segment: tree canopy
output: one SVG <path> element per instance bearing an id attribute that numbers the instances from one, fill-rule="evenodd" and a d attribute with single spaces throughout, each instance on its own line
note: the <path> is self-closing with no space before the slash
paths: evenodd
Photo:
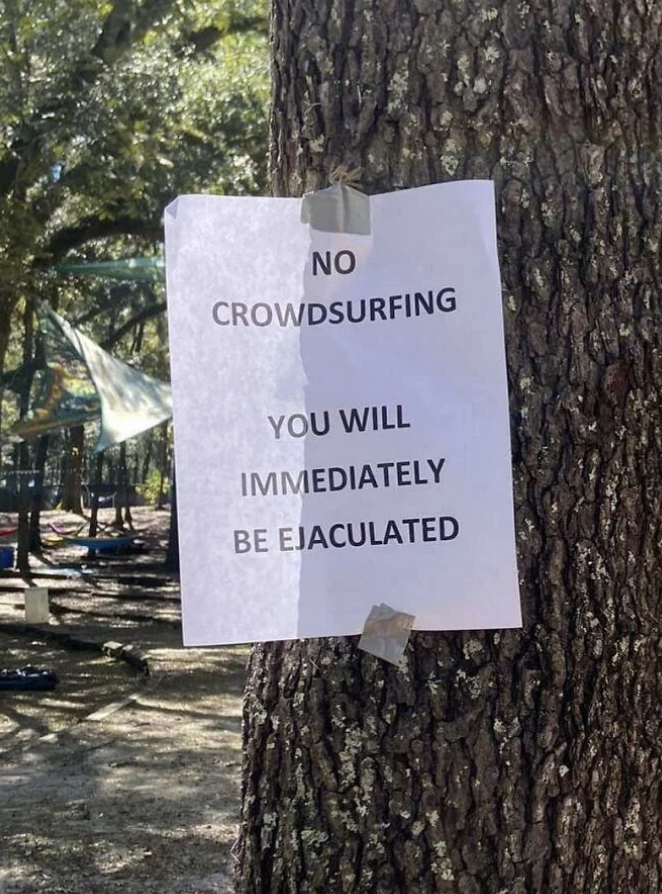
<path id="1" fill-rule="evenodd" d="M 162 209 L 179 194 L 189 192 L 260 192 L 265 182 L 267 84 L 266 19 L 265 0 L 33 0 L 0 0 L 0 448 L 0 469 L 39 469 L 42 480 L 48 444 L 55 463 L 50 476 L 80 484 L 85 440 L 81 430 L 40 440 L 38 448 L 12 444 L 6 433 L 28 405 L 28 391 L 39 353 L 34 351 L 35 324 L 30 298 L 44 299 L 98 343 L 157 378 L 168 379 L 167 335 L 161 284 L 110 282 L 106 279 L 76 279 L 54 271 L 59 263 L 105 260 L 161 253 Z M 166 426 L 131 447 L 133 478 L 144 482 L 157 453 L 162 494 L 168 454 Z M 28 535 L 23 494 L 19 516 L 19 560 L 27 564 Z M 127 453 L 121 446 L 119 462 L 126 477 Z M 7 383 L 13 388 L 13 401 L 2 400 Z"/>
<path id="2" fill-rule="evenodd" d="M 0 0 L 0 372 L 8 342 L 12 312 L 21 297 L 45 290 L 43 272 L 65 258 L 118 257 L 160 243 L 161 217 L 164 206 L 179 193 L 206 190 L 239 193 L 259 190 L 264 182 L 267 76 L 265 45 L 266 16 L 262 0 L 106 0 L 36 0 L 28 5 L 17 0 Z"/>

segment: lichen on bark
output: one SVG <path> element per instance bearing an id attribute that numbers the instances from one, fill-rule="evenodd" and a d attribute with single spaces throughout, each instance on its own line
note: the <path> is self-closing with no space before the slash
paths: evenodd
<path id="1" fill-rule="evenodd" d="M 404 673 L 358 651 L 355 638 L 258 645 L 252 654 L 245 706 L 244 804 L 237 879 L 241 894 L 319 891 L 373 894 L 594 894 L 633 891 L 657 894 L 662 887 L 660 643 L 662 476 L 661 260 L 662 196 L 662 5 L 644 0 L 576 4 L 565 0 L 446 0 L 273 0 L 274 95 L 271 152 L 273 193 L 291 196 L 324 186 L 337 164 L 362 168 L 366 191 L 379 192 L 463 177 L 495 180 L 509 378 L 518 554 L 525 625 L 521 632 L 417 633 L 408 648 Z"/>

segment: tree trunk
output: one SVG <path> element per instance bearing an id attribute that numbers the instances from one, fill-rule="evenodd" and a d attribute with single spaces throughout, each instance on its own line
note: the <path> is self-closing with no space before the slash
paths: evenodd
<path id="1" fill-rule="evenodd" d="M 2 429 L 4 386 L 2 384 L 2 376 L 4 372 L 5 358 L 9 343 L 11 331 L 11 320 L 14 308 L 18 300 L 13 293 L 8 294 L 5 289 L 0 289 L 0 432 Z"/>
<path id="2" fill-rule="evenodd" d="M 30 562 L 29 558 L 30 544 L 29 515 L 31 500 L 29 483 L 31 479 L 30 458 L 30 444 L 23 440 L 18 446 L 18 465 L 19 473 L 17 477 L 17 529 L 16 552 L 16 566 L 22 573 L 30 574 Z"/>
<path id="3" fill-rule="evenodd" d="M 172 474 L 170 516 L 169 534 L 165 560 L 164 561 L 164 568 L 169 571 L 178 572 L 180 567 L 179 552 L 178 526 L 177 505 L 175 470 L 173 465 Z"/>
<path id="4" fill-rule="evenodd" d="M 96 455 L 92 479 L 90 507 L 90 517 L 88 531 L 88 536 L 92 538 L 97 536 L 99 526 L 98 523 L 98 516 L 100 492 L 103 476 L 104 452 L 102 451 Z M 92 559 L 96 558 L 97 551 L 92 549 L 88 549 L 87 557 Z"/>
<path id="5" fill-rule="evenodd" d="M 82 514 L 82 474 L 84 443 L 84 427 L 80 425 L 69 429 L 69 444 L 70 448 L 62 498 L 62 509 L 80 515 Z"/>
<path id="6" fill-rule="evenodd" d="M 124 528 L 125 522 L 131 527 L 132 521 L 130 507 L 129 486 L 127 466 L 127 453 L 126 442 L 121 442 L 120 447 L 119 456 L 116 471 L 116 485 L 114 502 L 115 504 L 115 525 L 120 528 Z"/>
<path id="7" fill-rule="evenodd" d="M 160 437 L 158 448 L 159 480 L 158 494 L 155 508 L 160 511 L 163 510 L 165 502 L 165 481 L 169 466 L 168 462 L 169 458 L 168 443 L 168 431 L 169 421 L 167 420 L 159 427 Z"/>
<path id="8" fill-rule="evenodd" d="M 32 497 L 29 521 L 29 552 L 38 553 L 42 552 L 41 523 L 40 515 L 45 502 L 44 498 L 45 484 L 45 467 L 48 454 L 49 436 L 45 434 L 38 439 L 35 462 L 35 485 Z"/>
<path id="9" fill-rule="evenodd" d="M 254 648 L 245 703 L 245 755 L 237 888 L 243 894 L 299 892 L 382 894 L 615 894 L 662 891 L 661 692 L 662 655 L 659 627 L 662 497 L 662 317 L 660 240 L 662 225 L 662 5 L 644 0 L 579 4 L 508 0 L 492 5 L 472 0 L 327 0 L 319 3 L 273 0 L 274 98 L 272 140 L 273 191 L 287 195 L 325 186 L 335 165 L 361 166 L 368 193 L 453 179 L 492 178 L 496 183 L 511 406 L 516 515 L 524 631 L 417 634 L 410 640 L 403 672 L 357 650 L 355 638 L 270 644 Z"/>
<path id="10" fill-rule="evenodd" d="M 30 538 L 29 515 L 31 501 L 30 492 L 30 483 L 32 479 L 31 458 L 30 444 L 23 440 L 18 446 L 18 501 L 16 566 L 24 573 L 30 573 L 29 556 Z M 23 315 L 23 327 L 24 331 L 23 340 L 22 359 L 25 366 L 29 365 L 33 357 L 34 329 L 33 310 L 30 303 L 26 303 Z M 20 418 L 24 417 L 28 411 L 30 394 L 32 382 L 32 376 L 28 376 L 23 384 L 19 398 L 19 408 Z M 33 480 L 33 490 L 36 483 Z"/>
<path id="11" fill-rule="evenodd" d="M 142 473 L 136 460 L 135 480 L 141 484 L 146 484 L 149 474 L 151 462 L 155 439 L 154 433 L 154 429 L 150 429 L 147 433 L 145 439 L 144 453 L 142 459 Z"/>

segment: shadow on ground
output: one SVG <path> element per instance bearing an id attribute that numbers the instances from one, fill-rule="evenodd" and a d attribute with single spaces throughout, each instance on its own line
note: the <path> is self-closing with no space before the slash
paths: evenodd
<path id="1" fill-rule="evenodd" d="M 152 672 L 148 679 L 127 665 L 92 652 L 70 652 L 39 637 L 2 634 L 2 621 L 16 621 L 21 594 L 12 586 L 0 592 L 0 666 L 31 664 L 51 667 L 60 675 L 61 683 L 53 693 L 0 693 L 0 894 L 112 894 L 206 894 L 231 891 L 232 848 L 237 832 L 241 751 L 241 697 L 248 649 L 244 647 L 192 650 L 181 648 L 176 587 L 167 580 L 162 590 L 117 583 L 103 584 L 107 566 L 102 566 L 95 584 L 94 573 L 75 581 L 78 592 L 64 586 L 54 597 L 65 609 L 53 617 L 52 629 L 144 646 Z"/>

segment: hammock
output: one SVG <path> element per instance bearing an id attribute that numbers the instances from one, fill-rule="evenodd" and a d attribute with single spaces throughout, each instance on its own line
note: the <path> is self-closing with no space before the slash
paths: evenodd
<path id="1" fill-rule="evenodd" d="M 91 550 L 106 551 L 111 550 L 124 549 L 131 545 L 136 540 L 137 535 L 103 538 L 95 537 L 63 537 L 64 541 L 69 544 L 82 547 Z"/>
<path id="2" fill-rule="evenodd" d="M 125 549 L 134 543 L 140 534 L 135 534 L 122 536 L 100 537 L 81 537 L 69 535 L 52 524 L 49 524 L 53 531 L 67 544 L 78 546 L 91 550 L 105 551 Z"/>
<path id="3" fill-rule="evenodd" d="M 51 534 L 46 533 L 41 536 L 42 547 L 53 548 L 61 546 L 65 543 L 65 537 L 70 536 L 77 536 L 84 527 L 86 523 L 84 521 L 83 523 L 67 531 L 56 529 L 54 525 L 49 524 L 49 527 L 55 532 Z"/>

